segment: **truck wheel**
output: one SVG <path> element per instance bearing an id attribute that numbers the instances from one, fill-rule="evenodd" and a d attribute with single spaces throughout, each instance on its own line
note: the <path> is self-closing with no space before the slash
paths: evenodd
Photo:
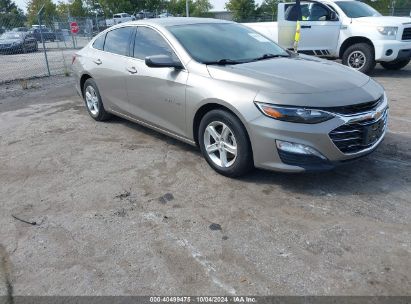
<path id="1" fill-rule="evenodd" d="M 380 62 L 380 63 L 385 69 L 390 70 L 399 70 L 403 68 L 409 64 L 411 60 L 411 59 L 407 59 L 403 60 L 396 60 L 389 62 Z"/>
<path id="2" fill-rule="evenodd" d="M 374 68 L 376 64 L 374 52 L 372 46 L 366 43 L 358 43 L 352 45 L 345 50 L 342 57 L 342 63 L 354 69 L 367 74 L 371 72 Z"/>

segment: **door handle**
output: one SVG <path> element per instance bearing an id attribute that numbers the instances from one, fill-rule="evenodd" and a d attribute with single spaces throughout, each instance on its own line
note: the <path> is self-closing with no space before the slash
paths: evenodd
<path id="1" fill-rule="evenodd" d="M 311 28 L 311 25 L 302 25 L 301 28 Z"/>
<path id="2" fill-rule="evenodd" d="M 133 66 L 131 67 L 127 67 L 126 69 L 128 72 L 132 74 L 136 74 L 138 72 L 136 68 Z"/>
<path id="3" fill-rule="evenodd" d="M 92 62 L 96 63 L 94 64 L 101 65 L 102 63 L 101 59 L 98 59 Z"/>

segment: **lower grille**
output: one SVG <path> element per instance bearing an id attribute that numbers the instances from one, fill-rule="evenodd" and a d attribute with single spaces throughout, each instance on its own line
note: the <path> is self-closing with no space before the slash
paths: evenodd
<path id="1" fill-rule="evenodd" d="M 383 135 L 385 131 L 387 122 L 387 112 L 387 108 L 379 119 L 372 119 L 351 123 L 345 124 L 335 129 L 328 134 L 334 143 L 339 149 L 342 153 L 356 153 L 366 149 L 373 146 Z"/>
<path id="2" fill-rule="evenodd" d="M 278 149 L 278 153 L 282 162 L 288 165 L 296 166 L 301 167 L 307 170 L 313 171 L 318 170 L 328 170 L 333 168 L 335 166 L 328 160 L 324 160 L 316 156 L 312 155 L 305 155 L 286 152 Z"/>
<path id="3" fill-rule="evenodd" d="M 404 28 L 403 34 L 402 36 L 402 40 L 411 40 L 411 27 L 409 28 Z"/>

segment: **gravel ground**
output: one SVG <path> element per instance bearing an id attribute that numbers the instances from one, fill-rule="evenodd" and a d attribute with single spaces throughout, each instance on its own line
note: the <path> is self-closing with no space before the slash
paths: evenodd
<path id="1" fill-rule="evenodd" d="M 40 51 L 33 53 L 4 55 L 0 54 L 0 85 L 17 79 L 24 79 L 38 77 L 43 77 L 49 74 L 48 72 L 44 53 Z M 69 71 L 73 54 L 76 50 L 60 50 L 54 49 L 47 52 L 49 67 L 51 75 L 61 75 Z"/>
<path id="2" fill-rule="evenodd" d="M 384 142 L 374 154 L 355 163 L 324 173 L 292 175 L 256 170 L 243 179 L 229 179 L 219 175 L 209 168 L 197 149 L 122 119 L 115 119 L 106 123 L 98 123 L 89 118 L 80 98 L 76 95 L 71 78 L 62 77 L 30 81 L 28 90 L 21 90 L 18 82 L 0 86 L 0 208 L 0 295 L 220 295 L 224 294 L 281 295 L 411 295 L 411 115 L 410 100 L 411 66 L 403 71 L 391 73 L 378 68 L 373 76 L 384 85 L 391 100 L 389 130 Z"/>

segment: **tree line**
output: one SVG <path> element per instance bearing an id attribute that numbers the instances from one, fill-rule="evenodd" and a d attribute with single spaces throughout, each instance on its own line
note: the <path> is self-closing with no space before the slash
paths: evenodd
<path id="1" fill-rule="evenodd" d="M 134 14 L 143 10 L 159 13 L 166 11 L 176 16 L 185 16 L 186 12 L 186 0 L 70 0 L 69 2 L 61 1 L 56 4 L 51 0 L 29 0 L 27 3 L 27 15 L 17 6 L 13 0 L 0 0 L 0 27 L 6 27 L 11 24 L 14 28 L 26 24 L 31 25 L 37 23 L 37 13 L 44 4 L 44 22 L 51 23 L 54 17 L 65 20 L 71 17 L 93 17 L 98 16 L 107 18 L 111 18 L 113 14 L 123 12 Z M 232 12 L 234 21 L 240 21 L 257 20 L 263 17 L 263 20 L 275 20 L 277 12 L 277 7 L 279 0 L 265 0 L 259 5 L 255 3 L 255 0 L 226 0 L 225 6 L 228 11 Z M 209 12 L 212 6 L 209 0 L 188 0 L 189 4 L 190 16 L 203 17 L 213 17 L 213 14 Z M 392 6 L 393 0 L 362 0 L 385 14 L 392 12 Z M 411 8 L 411 0 L 395 0 L 396 8 Z"/>

